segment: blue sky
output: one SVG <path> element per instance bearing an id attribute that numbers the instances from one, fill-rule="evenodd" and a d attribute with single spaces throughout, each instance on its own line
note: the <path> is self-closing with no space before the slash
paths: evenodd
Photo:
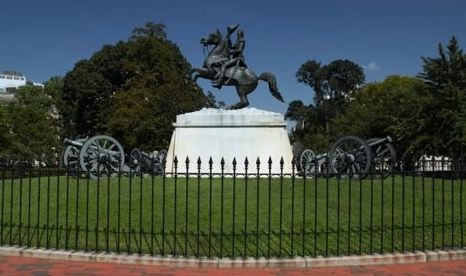
<path id="1" fill-rule="evenodd" d="M 379 81 L 392 74 L 414 75 L 421 71 L 421 56 L 436 56 L 438 42 L 447 43 L 452 35 L 456 35 L 463 49 L 466 44 L 466 1 L 458 0 L 433 1 L 409 0 L 388 0 L 266 1 L 216 1 L 188 0 L 154 1 L 144 0 L 130 1 L 108 0 L 52 1 L 2 0 L 0 7 L 0 23 L 2 27 L 0 43 L 0 70 L 19 70 L 33 80 L 42 82 L 56 75 L 63 76 L 80 59 L 88 58 L 104 45 L 127 39 L 133 29 L 150 21 L 166 23 L 169 39 L 177 43 L 188 60 L 195 68 L 202 65 L 203 55 L 199 39 L 218 28 L 223 32 L 228 24 L 239 23 L 246 33 L 246 44 L 245 54 L 249 67 L 258 73 L 265 71 L 274 72 L 278 79 L 279 88 L 287 102 L 298 98 L 309 104 L 312 98 L 312 91 L 308 87 L 297 83 L 294 75 L 298 67 L 307 59 L 314 59 L 327 63 L 333 60 L 348 58 L 364 67 L 367 81 Z M 287 104 L 281 103 L 270 96 L 266 85 L 262 83 L 250 97 L 251 106 L 281 112 L 286 111 Z M 205 91 L 210 90 L 220 99 L 231 104 L 238 100 L 232 87 L 220 90 L 210 87 L 209 81 L 199 80 Z"/>

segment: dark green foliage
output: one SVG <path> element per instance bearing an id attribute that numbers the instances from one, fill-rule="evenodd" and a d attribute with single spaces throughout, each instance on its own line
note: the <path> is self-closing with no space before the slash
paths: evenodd
<path id="1" fill-rule="evenodd" d="M 426 92 L 424 95 L 428 100 L 428 102 L 419 114 L 419 121 L 407 126 L 408 128 L 415 124 L 418 124 L 418 129 L 417 136 L 413 138 L 413 150 L 421 149 L 429 154 L 450 156 L 451 157 L 459 157 L 466 145 L 466 56 L 460 48 L 455 37 L 453 37 L 446 49 L 440 43 L 438 49 L 439 57 L 433 58 L 428 57 L 423 59 L 423 72 L 418 75 L 423 79 L 427 86 Z"/>
<path id="2" fill-rule="evenodd" d="M 393 137 L 393 143 L 399 155 L 402 155 L 411 145 L 412 134 L 414 130 L 407 132 L 404 131 L 405 126 L 409 121 L 414 119 L 425 104 L 425 99 L 422 95 L 424 88 L 423 82 L 417 78 L 397 76 L 390 76 L 382 82 L 369 84 L 364 87 L 356 96 L 349 106 L 331 122 L 332 136 L 337 137 L 350 134 L 357 135 L 366 139 L 374 137 L 382 138 L 388 136 Z"/>
<path id="3" fill-rule="evenodd" d="M 5 103 L 0 101 L 0 157 L 3 156 L 10 155 L 11 153 L 12 146 L 14 142 L 13 137 L 9 131 L 11 123 L 10 116 L 7 107 Z"/>
<path id="4" fill-rule="evenodd" d="M 291 102 L 286 117 L 299 123 L 293 134 L 293 138 L 300 140 L 310 148 L 321 151 L 329 147 L 337 137 L 352 134 L 366 138 L 392 136 L 399 158 L 406 161 L 425 155 L 447 156 L 457 160 L 462 157 L 466 144 L 466 57 L 454 36 L 446 48 L 440 43 L 438 50 L 438 57 L 423 57 L 423 72 L 419 74 L 418 78 L 391 76 L 382 82 L 366 85 L 360 93 L 355 94 L 364 78 L 349 61 L 340 61 L 324 66 L 315 61 L 309 61 L 303 64 L 296 74 L 298 81 L 308 84 L 315 92 L 314 103 L 305 107 L 302 102 Z"/>
<path id="5" fill-rule="evenodd" d="M 191 67 L 175 44 L 167 39 L 164 25 L 150 22 L 143 27 L 135 29 L 131 37 L 126 41 L 121 41 L 114 45 L 106 45 L 89 59 L 78 62 L 72 70 L 64 78 L 62 101 L 60 108 L 64 136 L 90 136 L 103 133 L 107 133 L 113 136 L 122 143 L 128 151 L 133 147 L 140 147 L 144 149 L 167 148 L 172 131 L 172 124 L 177 114 L 193 111 L 203 107 L 206 100 L 200 88 L 192 82 L 186 79 Z"/>
<path id="6" fill-rule="evenodd" d="M 296 74 L 297 81 L 309 85 L 315 92 L 312 105 L 306 106 L 300 101 L 295 101 L 290 104 L 286 113 L 286 118 L 297 122 L 296 130 L 293 133 L 293 138 L 299 140 L 305 145 L 318 151 L 322 151 L 326 149 L 336 137 L 330 137 L 330 121 L 338 115 L 355 95 L 364 81 L 365 77 L 362 68 L 353 62 L 348 60 L 336 60 L 327 65 L 322 66 L 321 63 L 314 60 L 309 60 L 300 66 Z"/>
<path id="7" fill-rule="evenodd" d="M 67 136 L 73 136 L 78 135 L 89 136 L 105 130 L 105 125 L 108 118 L 108 109 L 112 93 L 112 84 L 101 73 L 97 71 L 94 64 L 90 61 L 83 60 L 77 63 L 72 71 L 67 74 L 64 79 L 63 95 L 62 97 L 64 104 L 61 111 L 66 126 L 68 126 L 64 131 Z"/>
<path id="8" fill-rule="evenodd" d="M 363 69 L 360 66 L 349 60 L 345 59 L 346 60 L 336 60 L 327 65 L 321 66 L 321 63 L 314 60 L 310 60 L 301 65 L 296 74 L 297 80 L 310 86 L 315 92 L 314 99 L 313 101 L 315 106 L 319 106 L 325 99 L 331 98 L 335 100 L 337 104 L 345 101 L 345 98 L 351 98 L 365 80 Z"/>
<path id="9" fill-rule="evenodd" d="M 15 96 L 15 100 L 8 103 L 7 106 L 2 108 L 5 112 L 6 124 L 5 132 L 7 133 L 5 138 L 7 145 L 4 154 L 8 155 L 13 158 L 30 161 L 48 159 L 48 160 L 55 159 L 55 155 L 58 144 L 58 130 L 55 119 L 52 98 L 46 93 L 48 87 L 46 84 L 45 89 L 40 87 L 32 86 L 25 86 L 18 88 Z"/>

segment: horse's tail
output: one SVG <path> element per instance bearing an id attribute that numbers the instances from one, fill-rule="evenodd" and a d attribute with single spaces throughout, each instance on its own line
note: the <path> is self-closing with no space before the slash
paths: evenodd
<path id="1" fill-rule="evenodd" d="M 269 88 L 269 90 L 273 96 L 277 99 L 282 102 L 284 102 L 284 100 L 282 96 L 278 90 L 276 81 L 276 77 L 272 73 L 268 72 L 263 72 L 265 73 L 260 74 L 259 79 L 264 81 L 268 82 Z"/>

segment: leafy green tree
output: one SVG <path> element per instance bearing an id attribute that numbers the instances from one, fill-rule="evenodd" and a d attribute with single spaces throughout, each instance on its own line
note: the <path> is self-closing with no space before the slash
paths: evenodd
<path id="1" fill-rule="evenodd" d="M 327 65 L 323 65 L 315 60 L 309 60 L 301 65 L 296 74 L 297 81 L 305 84 L 314 90 L 314 96 L 312 104 L 305 106 L 301 101 L 295 101 L 290 104 L 286 113 L 286 118 L 297 122 L 296 130 L 293 133 L 293 138 L 299 140 L 305 145 L 318 151 L 325 150 L 334 139 L 331 135 L 330 126 L 330 121 L 343 111 L 346 105 L 353 99 L 363 83 L 365 78 L 363 70 L 360 66 L 349 60 L 336 60 Z"/>
<path id="2" fill-rule="evenodd" d="M 3 156 L 7 156 L 11 154 L 11 149 L 13 148 L 14 140 L 11 133 L 10 132 L 10 125 L 11 125 L 10 121 L 10 116 L 9 112 L 5 103 L 0 101 L 0 158 Z"/>
<path id="3" fill-rule="evenodd" d="M 89 60 L 82 60 L 64 77 L 63 84 L 62 105 L 59 107 L 65 136 L 90 136 L 100 133 L 107 133 L 115 137 L 128 149 L 138 146 L 144 149 L 153 149 L 167 147 L 172 131 L 172 124 L 177 114 L 193 111 L 205 106 L 206 98 L 198 86 L 186 78 L 191 68 L 176 44 L 168 40 L 164 25 L 150 22 L 143 27 L 136 28 L 127 41 L 121 41 L 114 45 L 106 45 L 99 51 L 93 54 Z"/>
<path id="4" fill-rule="evenodd" d="M 404 76 L 390 76 L 381 82 L 368 84 L 358 93 L 349 106 L 331 122 L 332 136 L 335 137 L 351 134 L 357 135 L 366 139 L 375 137 L 380 138 L 389 136 L 393 139 L 393 143 L 398 154 L 400 157 L 411 146 L 413 135 L 413 131 L 405 132 L 405 125 L 415 118 L 419 112 L 424 107 L 426 100 L 422 95 L 424 88 L 423 82 L 417 78 Z"/>
<path id="5" fill-rule="evenodd" d="M 446 48 L 440 43 L 438 47 L 438 57 L 433 58 L 429 57 L 423 57 L 423 71 L 418 76 L 425 81 L 427 88 L 424 96 L 429 100 L 425 107 L 420 113 L 417 121 L 406 127 L 409 128 L 416 124 L 417 126 L 417 137 L 413 141 L 412 149 L 421 149 L 428 154 L 449 156 L 455 158 L 459 158 L 463 153 L 466 146 L 466 127 L 465 123 L 466 115 L 466 56 L 460 48 L 456 38 L 453 36 Z"/>
<path id="6" fill-rule="evenodd" d="M 10 153 L 15 155 L 14 157 L 24 160 L 32 161 L 45 158 L 44 153 L 49 158 L 54 158 L 58 144 L 58 131 L 53 114 L 53 102 L 50 96 L 46 94 L 42 87 L 30 86 L 24 86 L 17 89 L 15 96 L 15 100 L 8 103 L 7 109 L 9 114 L 9 132 L 12 136 L 12 141 L 10 149 Z"/>
<path id="7" fill-rule="evenodd" d="M 327 65 L 322 66 L 321 63 L 314 60 L 310 60 L 301 65 L 296 74 L 298 82 L 308 84 L 315 91 L 313 102 L 315 106 L 320 105 L 325 99 L 334 99 L 337 104 L 351 98 L 354 94 L 364 82 L 365 76 L 362 67 L 351 61 L 346 59 L 344 60 L 336 60 Z"/>
<path id="8" fill-rule="evenodd" d="M 63 105 L 60 106 L 64 128 L 65 135 L 70 136 L 82 135 L 85 136 L 90 136 L 96 133 L 105 131 L 105 126 L 108 119 L 109 106 L 112 94 L 112 84 L 104 77 L 102 73 L 97 70 L 95 65 L 90 61 L 83 60 L 77 63 L 72 71 L 67 74 L 64 79 L 62 99 Z"/>

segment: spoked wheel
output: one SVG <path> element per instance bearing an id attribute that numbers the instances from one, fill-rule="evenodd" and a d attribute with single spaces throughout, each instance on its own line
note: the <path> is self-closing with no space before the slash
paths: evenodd
<path id="1" fill-rule="evenodd" d="M 114 138 L 103 135 L 99 135 L 91 138 L 84 144 L 80 152 L 80 165 L 83 170 L 88 173 L 90 177 L 95 179 L 103 175 L 114 176 L 121 170 L 124 164 L 124 152 L 122 146 Z"/>
<path id="2" fill-rule="evenodd" d="M 80 149 L 77 147 L 72 145 L 68 145 L 63 152 L 62 157 L 62 163 L 68 174 L 72 174 L 73 175 L 77 174 L 80 169 L 80 163 L 79 159 Z M 85 143 L 87 139 L 85 138 L 81 138 L 76 140 L 76 141 L 81 143 Z"/>
<path id="3" fill-rule="evenodd" d="M 360 178 L 364 178 L 369 171 L 371 164 L 371 150 L 364 140 L 356 136 L 346 136 L 339 139 L 334 145 L 329 153 L 329 163 L 331 171 L 337 174 L 337 177 Z"/>
<path id="4" fill-rule="evenodd" d="M 316 163 L 316 157 L 315 153 L 311 150 L 310 149 L 306 149 L 301 154 L 299 162 L 301 170 L 301 173 L 306 176 L 311 176 L 315 174 L 317 168 L 317 173 L 318 171 L 318 166 Z"/>
<path id="5" fill-rule="evenodd" d="M 159 150 L 157 154 L 153 160 L 153 173 L 156 174 L 161 174 L 163 173 L 165 169 L 165 165 L 167 154 L 168 154 L 166 150 Z"/>
<path id="6" fill-rule="evenodd" d="M 166 158 L 168 154 L 167 150 L 163 150 L 165 149 L 161 150 L 158 153 L 158 157 L 159 161 L 161 164 L 165 164 Z"/>
<path id="7" fill-rule="evenodd" d="M 371 138 L 367 140 L 367 142 L 371 149 L 372 158 L 371 169 L 371 173 L 374 173 L 374 177 L 382 177 L 384 178 L 389 176 L 393 171 L 396 165 L 396 155 L 394 147 L 388 141 L 383 143 L 378 144 L 371 146 L 372 143 L 382 140 L 378 138 Z"/>
<path id="8" fill-rule="evenodd" d="M 135 148 L 131 151 L 130 155 L 129 166 L 132 172 L 137 174 L 141 172 L 142 160 L 142 151 L 137 148 Z"/>

